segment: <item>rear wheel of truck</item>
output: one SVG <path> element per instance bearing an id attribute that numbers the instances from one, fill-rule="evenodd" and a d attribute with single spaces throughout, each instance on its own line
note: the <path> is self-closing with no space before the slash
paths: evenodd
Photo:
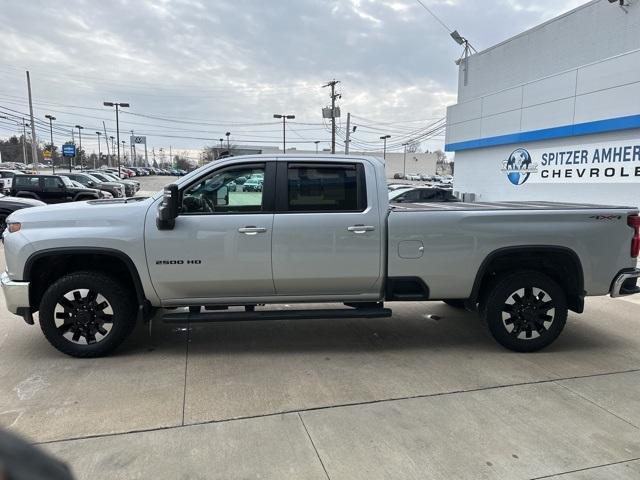
<path id="1" fill-rule="evenodd" d="M 39 311 L 39 320 L 42 331 L 49 342 L 60 351 L 73 357 L 97 357 L 107 355 L 117 348 L 131 332 L 135 324 L 135 311 L 134 302 L 130 295 L 119 282 L 109 276 L 96 272 L 85 271 L 68 274 L 53 283 L 43 294 Z"/>
<path id="2" fill-rule="evenodd" d="M 565 325 L 568 311 L 566 297 L 564 291 L 553 279 L 542 273 L 534 271 L 523 271 L 505 275 L 499 279 L 489 292 L 484 305 L 484 315 L 490 331 L 494 338 L 503 346 L 516 352 L 531 352 L 539 350 L 551 344 L 561 333 Z"/>

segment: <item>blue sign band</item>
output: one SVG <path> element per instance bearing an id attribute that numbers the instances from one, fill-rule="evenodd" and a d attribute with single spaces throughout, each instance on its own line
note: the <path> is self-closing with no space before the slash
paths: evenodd
<path id="1" fill-rule="evenodd" d="M 585 135 L 640 128 L 640 115 L 633 115 L 602 120 L 529 131 L 458 142 L 447 144 L 445 146 L 445 151 L 460 151 L 504 145 Z"/>

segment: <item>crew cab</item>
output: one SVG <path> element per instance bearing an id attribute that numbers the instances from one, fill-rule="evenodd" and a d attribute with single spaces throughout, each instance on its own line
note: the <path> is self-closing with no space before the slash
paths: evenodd
<path id="1" fill-rule="evenodd" d="M 63 175 L 15 175 L 13 179 L 10 195 L 17 197 L 33 198 L 44 202 L 48 204 L 81 201 L 95 199 L 105 198 L 107 195 L 99 190 L 92 188 L 82 188 L 74 185 L 69 178 Z"/>
<path id="2" fill-rule="evenodd" d="M 494 338 L 506 348 L 523 352 L 538 350 L 552 343 L 564 328 L 568 311 L 583 312 L 585 295 L 629 295 L 638 293 L 636 264 L 640 246 L 640 219 L 637 208 L 540 202 L 398 204 L 390 207 L 383 160 L 371 157 L 328 155 L 263 155 L 225 158 L 195 170 L 149 198 L 101 200 L 33 208 L 12 213 L 4 239 L 7 269 L 0 277 L 8 309 L 32 325 L 36 312 L 44 336 L 60 351 L 80 358 L 109 354 L 128 336 L 136 322 L 151 318 L 159 308 L 190 307 L 190 311 L 166 310 L 162 319 L 171 323 L 269 319 L 389 317 L 393 302 L 439 300 L 480 313 Z M 240 178 L 264 178 L 262 191 L 250 192 L 228 188 Z M 345 307 L 313 309 L 304 303 L 340 303 Z M 274 310 L 272 304 L 300 304 L 299 308 Z"/>

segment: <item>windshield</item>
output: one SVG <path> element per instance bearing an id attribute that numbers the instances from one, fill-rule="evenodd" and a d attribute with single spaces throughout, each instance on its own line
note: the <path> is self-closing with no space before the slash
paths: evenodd
<path id="1" fill-rule="evenodd" d="M 65 186 L 70 187 L 77 187 L 74 184 L 68 177 L 64 176 L 60 176 L 61 179 L 65 185 Z"/>

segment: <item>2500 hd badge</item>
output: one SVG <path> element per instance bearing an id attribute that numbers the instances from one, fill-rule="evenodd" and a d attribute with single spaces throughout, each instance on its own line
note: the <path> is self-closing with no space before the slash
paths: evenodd
<path id="1" fill-rule="evenodd" d="M 189 260 L 156 260 L 156 265 L 173 265 L 194 264 L 201 264 L 202 262 L 201 260 L 193 259 Z"/>

